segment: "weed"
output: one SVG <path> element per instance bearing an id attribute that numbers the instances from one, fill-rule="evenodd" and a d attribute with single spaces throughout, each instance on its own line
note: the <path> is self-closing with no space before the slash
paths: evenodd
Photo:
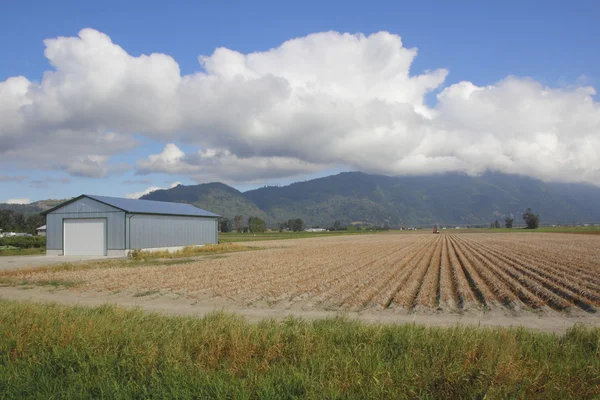
<path id="1" fill-rule="evenodd" d="M 521 329 L 486 329 L 466 327 L 430 328 L 413 325 L 383 325 L 359 323 L 343 318 L 309 321 L 291 318 L 280 321 L 269 320 L 254 324 L 233 314 L 215 313 L 202 318 L 170 317 L 111 306 L 88 308 L 0 300 L 0 398 L 342 398 L 356 399 L 375 398 L 598 398 L 600 394 L 600 329 L 573 327 L 563 336 L 533 332 Z"/>

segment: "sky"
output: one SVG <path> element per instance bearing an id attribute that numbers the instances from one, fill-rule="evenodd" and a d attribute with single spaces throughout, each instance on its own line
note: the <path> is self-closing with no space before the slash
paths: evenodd
<path id="1" fill-rule="evenodd" d="M 280 185 L 351 170 L 390 175 L 412 175 L 453 172 L 477 175 L 489 170 L 526 175 L 549 181 L 584 182 L 600 186 L 600 53 L 598 49 L 600 3 L 592 1 L 416 2 L 313 1 L 295 2 L 198 2 L 116 1 L 92 2 L 70 1 L 48 2 L 16 1 L 3 4 L 0 25 L 0 202 L 26 202 L 50 198 L 66 198 L 85 193 L 134 198 L 155 188 L 220 181 L 244 191 L 266 185 Z"/>

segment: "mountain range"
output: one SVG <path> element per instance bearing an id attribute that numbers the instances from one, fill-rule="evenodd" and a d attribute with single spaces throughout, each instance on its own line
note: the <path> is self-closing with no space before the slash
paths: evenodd
<path id="1" fill-rule="evenodd" d="M 327 227 L 338 221 L 343 224 L 404 226 L 437 224 L 444 225 L 486 225 L 495 220 L 502 221 L 505 216 L 513 215 L 516 223 L 520 223 L 520 216 L 528 207 L 540 215 L 542 224 L 600 223 L 600 187 L 586 184 L 546 182 L 529 177 L 490 172 L 477 176 L 455 173 L 421 176 L 406 176 L 394 177 L 353 172 L 339 174 L 284 186 L 269 186 L 245 192 L 241 192 L 222 183 L 211 183 L 188 186 L 180 185 L 174 188 L 154 191 L 142 197 L 143 199 L 189 203 L 229 218 L 239 215 L 261 217 L 269 227 L 292 218 L 302 218 L 307 226 Z"/>
<path id="2" fill-rule="evenodd" d="M 354 172 L 347 172 L 284 186 L 269 186 L 243 192 L 222 183 L 217 182 L 188 186 L 180 185 L 170 189 L 158 190 L 145 195 L 142 199 L 188 203 L 232 219 L 237 215 L 242 215 L 246 221 L 251 215 L 265 220 L 267 226 L 276 227 L 278 223 L 294 218 L 301 218 L 307 226 L 329 227 L 337 220 L 343 225 L 354 224 L 399 227 L 435 225 L 487 225 L 496 220 L 502 223 L 505 216 L 514 216 L 516 225 L 521 222 L 520 215 L 528 208 L 539 214 L 542 224 L 600 223 L 600 187 L 586 184 L 546 182 L 529 177 L 490 172 L 477 176 L 455 173 L 421 176 L 401 176 L 395 177 Z M 0 204 L 0 209 L 11 209 L 26 214 L 39 213 L 65 200 L 42 200 L 28 205 Z"/>

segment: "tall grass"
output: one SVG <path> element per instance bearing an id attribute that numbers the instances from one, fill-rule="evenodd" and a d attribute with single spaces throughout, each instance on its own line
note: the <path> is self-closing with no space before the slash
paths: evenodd
<path id="1" fill-rule="evenodd" d="M 512 398 L 592 398 L 600 395 L 600 329 L 572 328 L 563 336 L 535 333 L 520 329 L 428 328 L 411 325 L 399 326 L 370 325 L 339 319 L 308 321 L 293 319 L 252 324 L 235 315 L 216 313 L 200 319 L 188 317 L 168 317 L 107 306 L 92 309 L 0 301 L 0 398 L 358 398 Z"/>
<path id="2" fill-rule="evenodd" d="M 161 259 L 191 257 L 212 254 L 219 254 L 223 253 L 245 251 L 259 248 L 229 243 L 220 244 L 199 246 L 187 246 L 180 250 L 171 252 L 166 250 L 162 251 L 145 251 L 135 250 L 131 252 L 131 257 L 136 260 Z"/>

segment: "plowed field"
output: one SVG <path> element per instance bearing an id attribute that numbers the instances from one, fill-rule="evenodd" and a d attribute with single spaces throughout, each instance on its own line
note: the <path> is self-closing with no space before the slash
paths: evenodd
<path id="1" fill-rule="evenodd" d="M 165 266 L 158 265 L 94 270 L 30 273 L 15 277 L 31 282 L 66 281 L 77 282 L 71 290 L 88 291 L 157 291 L 163 294 L 173 293 L 192 298 L 224 298 L 258 306 L 342 310 L 389 309 L 407 312 L 455 312 L 486 309 L 530 310 L 593 313 L 600 307 L 600 237 L 591 235 L 525 233 L 503 234 L 448 233 L 436 234 L 388 234 L 262 242 L 263 250 L 231 254 L 219 258 L 211 257 L 184 264 Z"/>

